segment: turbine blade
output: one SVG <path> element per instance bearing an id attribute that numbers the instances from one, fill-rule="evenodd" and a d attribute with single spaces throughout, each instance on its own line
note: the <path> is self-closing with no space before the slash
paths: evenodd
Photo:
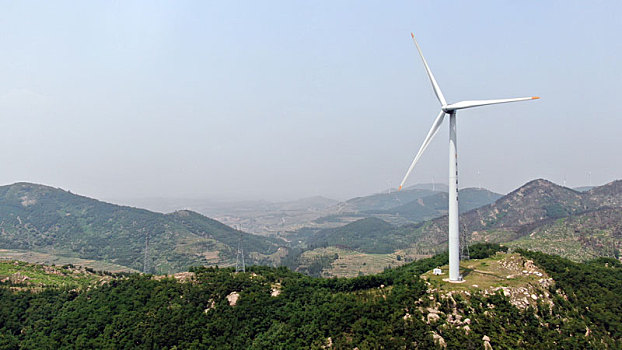
<path id="1" fill-rule="evenodd" d="M 399 187 L 398 191 L 402 189 L 403 186 L 413 169 L 415 165 L 418 161 L 425 150 L 433 138 L 437 133 L 443 121 L 445 114 L 442 110 L 435 120 L 425 139 L 416 156 L 410 166 Z"/>
<path id="2" fill-rule="evenodd" d="M 488 105 L 505 103 L 523 101 L 539 99 L 539 97 L 525 97 L 521 98 L 500 99 L 490 100 L 479 100 L 463 101 L 455 103 L 448 105 L 443 108 L 445 111 L 462 109 L 483 106 Z"/>
<path id="3" fill-rule="evenodd" d="M 431 71 L 417 42 L 413 33 L 411 33 L 411 36 L 421 57 L 425 67 L 427 73 L 431 82 L 435 93 L 442 106 L 446 106 L 446 101 L 439 86 L 434 77 Z"/>

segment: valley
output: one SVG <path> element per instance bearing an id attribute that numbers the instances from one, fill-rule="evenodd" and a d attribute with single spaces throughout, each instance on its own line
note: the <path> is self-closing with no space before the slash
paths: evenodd
<path id="1" fill-rule="evenodd" d="M 190 210 L 180 210 L 166 214 L 103 202 L 42 185 L 20 183 L 0 188 L 0 257 L 40 263 L 73 264 L 108 271 L 145 271 L 153 273 L 171 273 L 183 271 L 192 266 L 235 266 L 238 246 L 242 247 L 247 265 L 285 266 L 315 276 L 353 277 L 381 272 L 386 269 L 431 256 L 446 250 L 447 230 L 447 194 L 422 187 L 408 188 L 399 192 L 378 193 L 337 203 L 319 198 L 290 202 L 286 205 L 289 209 L 280 215 L 296 217 L 295 230 L 273 232 L 265 231 L 260 235 L 244 232 Z M 622 247 L 622 191 L 621 180 L 577 192 L 542 179 L 532 181 L 504 196 L 482 189 L 461 189 L 461 231 L 469 245 L 477 243 L 501 243 L 510 248 L 536 250 L 580 261 L 601 257 L 619 258 Z M 244 211 L 248 221 L 265 224 L 268 211 L 272 219 L 285 205 L 264 205 L 265 211 L 259 214 L 244 206 L 228 215 L 239 219 Z M 307 217 L 293 213 L 305 212 Z M 341 213 L 335 211 L 335 206 L 340 207 Z"/>

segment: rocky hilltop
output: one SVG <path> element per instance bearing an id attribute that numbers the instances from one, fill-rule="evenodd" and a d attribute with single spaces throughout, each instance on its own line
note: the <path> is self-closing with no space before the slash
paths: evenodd
<path id="1" fill-rule="evenodd" d="M 540 239 L 542 249 L 547 248 L 547 243 L 552 241 L 551 237 L 555 234 L 557 242 L 574 242 L 584 249 L 589 246 L 602 248 L 587 255 L 606 256 L 616 256 L 622 246 L 619 228 L 622 224 L 622 181 L 618 180 L 585 192 L 579 192 L 539 178 L 528 183 L 491 204 L 460 214 L 460 228 L 467 236 L 471 242 L 511 242 L 519 240 Z M 440 251 L 447 240 L 447 217 L 442 217 L 425 223 L 414 229 L 414 235 L 420 237 L 415 245 L 421 248 L 436 246 Z M 575 251 L 563 253 L 563 244 L 559 244 L 556 253 L 573 258 Z M 529 248 L 538 248 L 536 243 Z M 581 258 L 588 258 L 584 253 Z"/>
<path id="2" fill-rule="evenodd" d="M 443 254 L 413 262 L 375 275 L 334 279 L 312 278 L 286 269 L 253 266 L 243 273 L 236 273 L 233 268 L 197 267 L 188 272 L 171 276 L 131 275 L 108 275 L 79 270 L 69 267 L 48 267 L 12 262 L 0 264 L 0 325 L 0 343 L 3 348 L 104 348 L 293 349 L 309 348 L 326 349 L 426 349 L 439 348 L 483 349 L 531 348 L 616 349 L 622 340 L 622 264 L 614 259 L 601 259 L 585 263 L 576 263 L 558 257 L 532 252 L 501 253 L 498 247 L 489 246 L 480 248 L 481 258 L 464 263 L 465 284 L 445 283 L 447 256 Z M 435 276 L 430 270 L 439 266 L 445 275 Z"/>

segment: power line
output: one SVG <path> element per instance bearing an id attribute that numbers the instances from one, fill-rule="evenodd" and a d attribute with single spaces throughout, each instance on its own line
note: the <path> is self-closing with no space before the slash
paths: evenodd
<path id="1" fill-rule="evenodd" d="M 149 263 L 149 231 L 146 232 L 145 243 L 144 257 L 143 268 L 143 272 L 147 274 L 150 268 Z"/>
<path id="2" fill-rule="evenodd" d="M 238 272 L 245 272 L 245 265 L 244 254 L 242 244 L 242 232 L 238 225 L 238 230 L 240 234 L 239 239 L 237 250 L 236 261 L 236 267 L 235 271 Z"/>

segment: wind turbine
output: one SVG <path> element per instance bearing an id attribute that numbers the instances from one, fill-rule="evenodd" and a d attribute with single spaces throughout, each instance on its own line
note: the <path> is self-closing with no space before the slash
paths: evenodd
<path id="1" fill-rule="evenodd" d="M 401 190 L 408 177 L 433 138 L 437 133 L 447 113 L 449 116 L 449 126 L 450 128 L 449 139 L 449 211 L 448 215 L 449 223 L 448 244 L 449 248 L 449 281 L 461 281 L 462 277 L 459 272 L 460 237 L 459 232 L 458 186 L 456 130 L 456 114 L 457 110 L 488 105 L 539 99 L 539 97 L 530 97 L 503 99 L 485 100 L 470 100 L 449 104 L 446 101 L 426 61 L 413 33 L 411 33 L 412 38 L 422 60 L 434 91 L 441 105 L 441 110 L 434 122 L 416 156 L 411 164 L 398 189 Z"/>

